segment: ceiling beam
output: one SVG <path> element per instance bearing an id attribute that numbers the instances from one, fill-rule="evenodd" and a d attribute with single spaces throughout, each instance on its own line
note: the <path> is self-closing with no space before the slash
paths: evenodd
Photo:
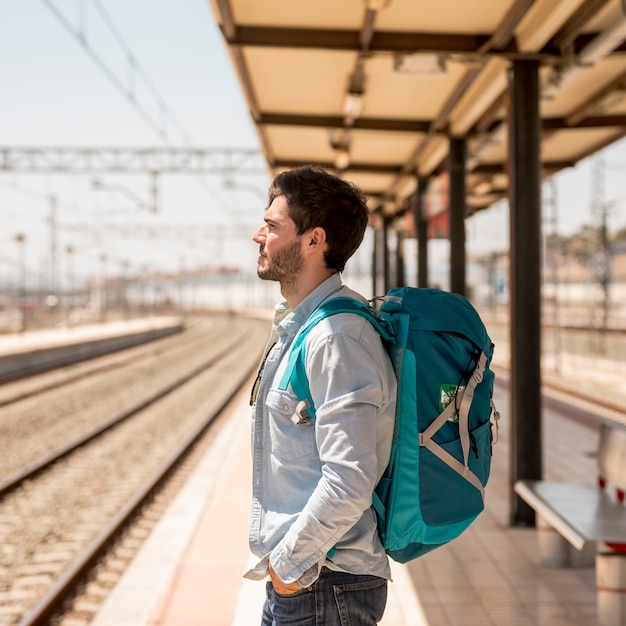
<path id="1" fill-rule="evenodd" d="M 532 6 L 536 0 L 516 0 L 494 32 L 490 37 L 489 41 L 483 46 L 482 52 L 487 52 L 492 49 L 502 49 L 511 43 L 512 38 L 516 28 Z"/>
<path id="2" fill-rule="evenodd" d="M 552 42 L 555 47 L 563 51 L 569 47 L 573 46 L 586 25 L 610 0 L 585 0 L 581 6 L 577 9 L 563 25 L 553 38 Z"/>
<path id="3" fill-rule="evenodd" d="M 575 110 L 567 116 L 566 121 L 569 125 L 576 125 L 583 121 L 588 113 L 592 112 L 608 97 L 616 91 L 623 91 L 626 86 L 626 72 L 623 73 L 597 91 L 593 94 Z"/>
<path id="4" fill-rule="evenodd" d="M 595 39 L 601 34 L 599 33 L 595 33 L 591 34 L 581 34 L 574 43 L 573 48 L 574 55 L 576 56 L 580 53 Z M 626 53 L 626 43 L 624 42 L 614 48 L 613 51 L 607 54 L 608 57 Z"/>
<path id="5" fill-rule="evenodd" d="M 586 150 L 576 155 L 575 162 L 577 163 L 590 156 L 614 144 L 622 139 L 626 136 L 626 127 L 616 128 L 616 132 L 598 142 Z"/>
<path id="6" fill-rule="evenodd" d="M 229 0 L 216 0 L 222 19 L 221 26 L 227 38 L 231 37 L 234 35 L 236 27 Z"/>
<path id="7" fill-rule="evenodd" d="M 240 81 L 244 97 L 246 100 L 253 120 L 257 119 L 260 113 L 260 108 L 253 88 L 249 71 L 242 50 L 235 46 L 230 46 L 229 50 L 234 64 L 238 71 Z M 235 36 L 237 28 L 229 0 L 216 0 L 222 19 L 220 26 L 226 40 L 228 41 Z M 257 126 L 257 135 L 267 162 L 271 164 L 274 158 L 269 142 L 265 134 L 263 129 Z"/>
<path id="8" fill-rule="evenodd" d="M 408 54 L 418 52 L 441 54 L 454 54 L 484 56 L 500 56 L 513 57 L 525 54 L 519 52 L 514 37 L 501 48 L 490 47 L 492 36 L 483 33 L 463 34 L 387 31 L 377 31 L 372 36 L 369 47 L 369 52 L 383 52 Z M 287 28 L 271 26 L 235 26 L 233 30 L 222 27 L 224 38 L 230 46 L 240 46 L 282 48 L 296 48 L 361 52 L 361 30 L 306 28 Z M 553 39 L 538 53 L 547 57 L 561 56 L 563 50 L 560 46 L 560 42 Z M 574 53 L 581 50 L 599 33 L 584 33 L 577 36 L 572 42 Z M 616 49 L 616 53 L 626 53 L 626 43 Z"/>
<path id="9" fill-rule="evenodd" d="M 524 56 L 517 48 L 515 39 L 511 38 L 505 45 L 499 48 L 490 47 L 493 41 L 491 35 L 479 33 L 470 34 L 425 32 L 375 31 L 369 43 L 368 52 L 409 53 L 421 52 L 427 53 L 509 57 Z M 230 30 L 222 26 L 223 36 L 231 47 L 263 47 L 305 49 L 321 49 L 354 52 L 361 52 L 361 30 L 271 27 L 239 25 Z M 585 33 L 578 35 L 572 42 L 574 52 L 582 50 L 599 33 Z M 540 54 L 547 57 L 559 56 L 563 50 L 554 39 L 542 49 Z M 626 43 L 616 49 L 617 54 L 626 52 Z"/>
<path id="10" fill-rule="evenodd" d="M 460 34 L 417 32 L 397 32 L 377 31 L 372 38 L 370 48 L 372 52 L 380 51 L 399 52 L 421 52 L 469 54 L 478 53 L 491 41 L 491 35 L 481 34 Z M 516 52 L 515 45 L 508 45 L 498 51 Z"/>
<path id="11" fill-rule="evenodd" d="M 342 173 L 355 172 L 387 174 L 398 174 L 402 169 L 403 163 L 389 164 L 365 163 L 351 162 L 348 168 L 340 171 Z M 335 165 L 330 161 L 296 160 L 292 159 L 276 159 L 272 166 L 276 168 L 294 168 L 302 166 L 306 164 L 322 167 L 326 169 L 335 170 Z"/>
<path id="12" fill-rule="evenodd" d="M 391 164 L 385 165 L 381 164 L 361 163 L 351 163 L 349 167 L 341 172 L 344 174 L 352 172 L 367 173 L 394 174 L 399 174 L 402 170 L 404 164 Z M 471 174 L 494 175 L 507 173 L 507 168 L 505 163 L 497 162 L 499 163 L 487 163 L 478 165 L 472 170 Z M 542 170 L 547 173 L 552 173 L 575 166 L 579 159 L 560 161 L 546 161 L 542 163 Z M 300 160 L 286 159 L 279 159 L 274 163 L 274 167 L 283 168 L 294 168 L 302 166 L 305 162 Z M 322 167 L 326 169 L 332 170 L 336 169 L 333 163 L 329 161 L 306 161 L 307 164 Z M 445 164 L 433 172 L 436 175 L 440 174 L 445 168 Z"/>
<path id="13" fill-rule="evenodd" d="M 580 119 L 572 124 L 569 117 L 565 118 L 547 118 L 542 121 L 543 130 L 563 130 L 579 128 L 599 128 L 626 127 L 626 115 L 606 115 L 604 116 L 593 116 Z"/>
<path id="14" fill-rule="evenodd" d="M 344 128 L 344 116 L 298 115 L 266 112 L 260 114 L 258 121 L 260 125 L 301 126 L 334 128 Z M 419 133 L 428 132 L 430 125 L 430 120 L 425 120 L 382 118 L 356 118 L 351 126 L 353 129 Z"/>
<path id="15" fill-rule="evenodd" d="M 279 113 L 260 113 L 257 121 L 260 126 L 288 126 L 334 128 L 344 128 L 343 116 L 328 116 L 285 114 Z M 428 120 L 396 119 L 391 118 L 357 118 L 352 127 L 353 129 L 389 132 L 426 133 L 430 131 L 436 134 L 445 134 L 444 130 L 435 131 L 431 128 L 432 122 Z M 581 119 L 572 125 L 570 118 L 556 117 L 542 119 L 543 130 L 563 130 L 577 128 L 597 128 L 626 127 L 626 115 L 598 115 Z M 477 124 L 467 136 L 471 136 L 487 131 L 492 127 L 502 123 L 503 119 L 494 116 L 489 127 L 481 126 Z M 502 105 L 501 101 L 497 101 L 498 107 Z"/>
<path id="16" fill-rule="evenodd" d="M 357 30 L 293 28 L 249 26 L 237 26 L 234 33 L 230 35 L 223 29 L 224 36 L 230 45 L 245 46 L 309 48 L 341 50 L 359 52 L 361 48 L 361 32 Z M 459 34 L 415 32 L 377 31 L 372 36 L 369 46 L 369 52 L 427 52 L 457 54 L 467 54 L 478 53 L 491 39 L 490 34 Z M 514 47 L 508 45 L 504 51 L 514 52 Z"/>
<path id="17" fill-rule="evenodd" d="M 505 163 L 487 163 L 483 164 L 480 164 L 472 170 L 471 174 L 484 174 L 486 175 L 507 174 L 507 168 Z M 551 173 L 572 167 L 576 165 L 577 160 L 568 160 L 566 161 L 544 161 L 541 165 L 543 171 L 546 172 Z"/>

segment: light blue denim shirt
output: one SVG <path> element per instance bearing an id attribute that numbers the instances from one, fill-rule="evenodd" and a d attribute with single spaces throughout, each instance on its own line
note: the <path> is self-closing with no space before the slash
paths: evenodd
<path id="1" fill-rule="evenodd" d="M 345 572 L 390 577 L 388 560 L 379 538 L 375 514 L 371 506 L 371 495 L 388 462 L 394 426 L 396 381 L 391 364 L 378 333 L 366 319 L 351 313 L 342 313 L 324 319 L 311 330 L 306 343 L 306 369 L 317 418 L 312 423 L 296 425 L 295 409 L 298 401 L 291 389 L 280 391 L 277 387 L 286 364 L 285 357 L 296 334 L 312 312 L 326 299 L 343 295 L 364 299 L 343 285 L 338 273 L 325 281 L 291 312 L 284 302 L 277 306 L 274 328 L 276 343 L 267 356 L 252 413 L 253 497 L 249 540 L 252 552 L 261 559 L 245 576 L 260 580 L 268 574 L 268 561 L 282 580 L 308 586 L 317 579 L 322 566 Z M 333 546 L 337 550 L 327 557 Z"/>

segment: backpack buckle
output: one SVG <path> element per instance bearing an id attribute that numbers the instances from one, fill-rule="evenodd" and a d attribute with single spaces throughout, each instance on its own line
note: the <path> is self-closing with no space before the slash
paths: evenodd
<path id="1" fill-rule="evenodd" d="M 310 407 L 309 401 L 305 399 L 299 402 L 296 406 L 295 412 L 290 418 L 293 424 L 297 426 L 305 426 L 310 424 L 314 421 L 308 410 Z"/>

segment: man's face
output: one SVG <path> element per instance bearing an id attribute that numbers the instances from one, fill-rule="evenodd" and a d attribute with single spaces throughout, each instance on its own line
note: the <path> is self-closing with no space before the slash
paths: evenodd
<path id="1" fill-rule="evenodd" d="M 301 237 L 296 234 L 296 225 L 288 215 L 287 202 L 284 196 L 280 195 L 273 200 L 264 217 L 265 224 L 254 233 L 253 240 L 260 245 L 257 269 L 257 274 L 261 279 L 278 281 L 283 285 L 293 284 L 297 279 L 303 264 L 301 249 Z"/>

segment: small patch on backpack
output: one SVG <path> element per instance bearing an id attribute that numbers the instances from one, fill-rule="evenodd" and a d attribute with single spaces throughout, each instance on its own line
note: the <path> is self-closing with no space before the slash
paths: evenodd
<path id="1" fill-rule="evenodd" d="M 442 412 L 450 403 L 454 401 L 458 393 L 462 393 L 466 386 L 462 386 L 451 384 L 442 384 L 440 388 L 440 398 L 439 411 Z M 458 411 L 455 411 L 447 421 L 454 422 L 458 422 Z"/>

